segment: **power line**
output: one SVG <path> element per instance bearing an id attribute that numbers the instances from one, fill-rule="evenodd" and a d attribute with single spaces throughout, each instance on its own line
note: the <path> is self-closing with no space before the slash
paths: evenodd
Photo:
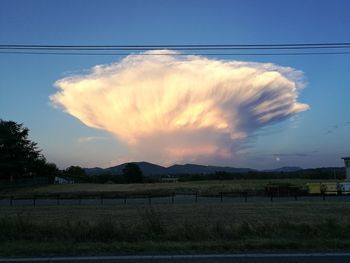
<path id="1" fill-rule="evenodd" d="M 322 43 L 294 43 L 272 44 L 189 44 L 167 45 L 44 45 L 22 44 L 0 44 L 0 47 L 36 47 L 40 48 L 40 47 L 75 48 L 83 47 L 100 48 L 98 47 L 105 48 L 119 48 L 117 47 L 126 48 L 157 48 L 168 47 L 172 48 L 179 47 L 271 47 L 284 46 L 288 47 L 303 46 L 339 46 L 346 45 L 346 46 L 350 45 L 350 42 L 324 42 Z"/>
<path id="2" fill-rule="evenodd" d="M 131 53 L 94 53 L 88 52 L 90 53 L 78 52 L 43 52 L 9 51 L 0 51 L 0 54 L 28 55 L 64 55 L 83 56 L 87 55 L 96 56 L 129 56 L 127 55 L 136 56 L 165 56 L 169 55 L 184 56 L 192 56 L 190 55 L 199 56 L 293 56 L 314 55 L 349 55 L 350 51 L 338 52 L 305 52 L 271 53 L 135 53 L 137 54 Z"/>
<path id="3" fill-rule="evenodd" d="M 295 43 L 273 44 L 193 44 L 171 45 L 44 45 L 22 44 L 0 44 L 0 54 L 35 55 L 65 55 L 118 56 L 125 56 L 129 55 L 138 56 L 153 56 L 172 55 L 183 56 L 192 55 L 215 56 L 292 56 L 315 55 L 346 55 L 350 54 L 350 42 L 340 42 L 332 43 Z M 183 53 L 177 53 L 165 52 L 172 50 L 185 52 Z M 152 53 L 134 53 L 132 52 L 155 51 Z M 162 50 L 164 52 L 156 52 Z"/>
<path id="4" fill-rule="evenodd" d="M 196 45 L 6 45 L 4 44 L 0 45 L 0 50 L 40 50 L 65 51 L 69 50 L 76 51 L 82 50 L 87 51 L 114 51 L 118 50 L 133 51 L 146 51 L 163 49 L 182 50 L 184 51 L 189 50 L 279 50 L 314 49 L 339 49 L 350 48 L 350 43 L 345 42 L 343 43 L 312 43 L 290 44 L 248 44 L 244 45 L 242 44 L 218 44 Z"/>
<path id="5" fill-rule="evenodd" d="M 0 47 L 0 50 L 39 50 L 50 51 L 48 50 L 57 51 L 145 51 L 162 50 L 166 50 L 168 49 L 180 51 L 211 50 L 217 50 L 215 51 L 222 50 L 291 50 L 322 49 L 339 49 L 350 48 L 350 45 L 346 46 L 312 46 L 304 47 L 300 46 L 296 47 L 242 47 L 195 47 L 187 48 L 183 47 L 165 48 L 84 48 L 62 48 L 44 47 L 40 48 L 28 47 L 24 48 L 20 47 L 10 48 L 4 48 Z"/>

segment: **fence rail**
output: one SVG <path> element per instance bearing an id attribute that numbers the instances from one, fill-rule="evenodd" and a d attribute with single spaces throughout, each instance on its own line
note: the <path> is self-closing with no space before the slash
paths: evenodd
<path id="1" fill-rule="evenodd" d="M 328 191 L 317 195 L 308 195 L 297 193 L 297 192 L 286 195 L 278 195 L 274 192 L 261 194 L 261 192 L 243 191 L 238 192 L 220 192 L 212 194 L 208 194 L 197 192 L 187 193 L 175 192 L 158 194 L 156 193 L 143 193 L 139 194 L 133 193 L 108 192 L 104 193 L 68 193 L 19 195 L 7 196 L 0 196 L 1 206 L 7 205 L 12 206 L 27 204 L 35 206 L 43 202 L 49 205 L 61 205 L 65 202 L 74 205 L 82 205 L 85 200 L 93 201 L 94 205 L 98 204 L 103 205 L 109 200 L 109 204 L 113 200 L 118 201 L 119 204 L 128 204 L 135 200 L 143 201 L 145 203 L 151 204 L 158 200 L 163 200 L 163 203 L 175 204 L 176 203 L 183 203 L 184 199 L 188 203 L 197 203 L 200 201 L 206 202 L 213 201 L 222 203 L 227 201 L 238 200 L 245 202 L 261 200 L 272 202 L 282 200 L 287 197 L 290 200 L 297 201 L 303 198 L 314 198 L 311 200 L 329 200 L 330 197 L 339 196 L 339 193 L 334 191 L 332 192 Z"/>

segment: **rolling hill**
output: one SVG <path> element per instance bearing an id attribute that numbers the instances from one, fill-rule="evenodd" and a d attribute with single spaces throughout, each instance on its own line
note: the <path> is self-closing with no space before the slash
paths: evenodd
<path id="1" fill-rule="evenodd" d="M 206 174 L 213 173 L 221 171 L 221 172 L 236 173 L 246 173 L 250 171 L 254 171 L 253 169 L 245 168 L 224 167 L 216 166 L 209 166 L 193 164 L 188 164 L 180 165 L 176 164 L 169 167 L 165 167 L 151 163 L 147 162 L 134 162 L 139 166 L 143 173 L 143 174 L 147 176 L 152 175 L 165 175 L 170 174 L 168 175 L 183 174 Z M 93 176 L 95 175 L 108 174 L 122 174 L 122 171 L 126 164 L 127 163 L 103 169 L 98 167 L 92 168 L 84 168 L 85 172 L 89 175 Z"/>

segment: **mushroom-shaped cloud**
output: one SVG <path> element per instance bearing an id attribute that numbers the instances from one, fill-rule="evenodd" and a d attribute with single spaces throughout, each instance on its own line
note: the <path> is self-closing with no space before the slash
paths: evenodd
<path id="1" fill-rule="evenodd" d="M 202 56 L 182 55 L 166 49 L 128 56 L 113 64 L 95 66 L 88 74 L 67 77 L 57 81 L 54 85 L 60 90 L 50 98 L 54 105 L 59 106 L 88 126 L 108 131 L 126 143 L 129 149 L 128 158 L 146 160 L 164 164 L 176 162 L 202 162 L 210 160 L 222 161 L 231 160 L 242 141 L 264 126 L 284 120 L 300 112 L 308 109 L 308 105 L 297 102 L 299 90 L 303 87 L 303 73 L 294 69 L 273 64 L 210 59 Z"/>

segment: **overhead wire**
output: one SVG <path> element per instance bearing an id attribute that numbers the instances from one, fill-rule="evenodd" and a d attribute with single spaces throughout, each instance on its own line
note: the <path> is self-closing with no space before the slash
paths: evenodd
<path id="1" fill-rule="evenodd" d="M 175 53 L 176 55 L 183 56 L 192 55 L 215 56 L 282 56 L 321 55 L 346 55 L 350 54 L 350 42 L 336 42 L 334 43 L 294 43 L 272 44 L 192 44 L 170 45 L 44 45 L 22 44 L 0 44 L 0 54 L 49 55 L 90 55 L 97 56 L 101 55 L 118 56 L 125 56 L 129 55 L 140 56 L 147 56 L 174 55 L 174 53 L 166 52 L 156 52 L 161 50 L 168 51 L 172 50 L 186 52 L 184 53 Z M 276 50 L 291 51 L 289 52 L 271 52 L 267 53 L 266 51 L 278 51 Z M 320 50 L 329 50 L 331 49 L 335 51 L 328 51 L 320 52 Z M 141 52 L 143 51 L 147 53 L 131 53 L 134 52 Z M 145 51 L 155 51 L 151 53 Z M 234 53 L 226 51 L 236 51 Z M 120 51 L 126 51 L 121 53 Z M 304 52 L 300 51 L 307 50 Z"/>
<path id="2" fill-rule="evenodd" d="M 95 53 L 73 52 L 30 52 L 8 51 L 0 51 L 0 54 L 35 55 L 64 55 L 83 56 L 87 55 L 88 56 L 143 56 L 166 56 L 170 55 L 183 56 L 192 56 L 190 55 L 197 56 L 293 56 L 314 55 L 349 55 L 350 51 L 348 52 L 293 52 L 285 53 L 287 52 L 281 53 L 174 53 L 116 53 Z"/>
<path id="3" fill-rule="evenodd" d="M 303 47 L 326 46 L 349 46 L 350 42 L 334 42 L 332 43 L 300 43 L 266 44 L 190 44 L 152 45 L 51 45 L 17 44 L 0 44 L 0 48 L 156 48 L 154 49 L 163 48 L 198 48 L 196 47 L 203 48 L 211 48 L 230 47 L 228 48 L 243 47 L 247 48 L 251 47 L 255 48 L 256 47 L 299 47 L 303 46 Z"/>

